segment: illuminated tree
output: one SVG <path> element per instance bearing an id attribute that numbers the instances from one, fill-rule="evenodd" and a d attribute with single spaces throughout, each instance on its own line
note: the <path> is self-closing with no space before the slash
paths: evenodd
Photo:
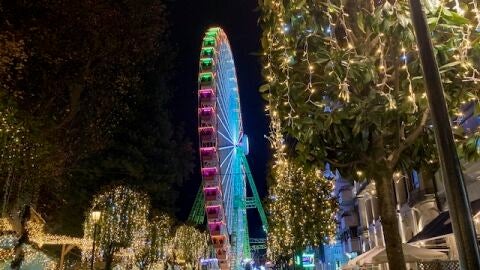
<path id="1" fill-rule="evenodd" d="M 408 1 L 383 0 L 378 1 L 330 0 L 317 1 L 309 0 L 282 1 L 278 0 L 265 0 L 260 3 L 262 11 L 264 75 L 267 83 L 259 89 L 269 102 L 267 109 L 270 115 L 277 120 L 282 132 L 287 133 L 296 152 L 295 160 L 306 165 L 321 166 L 327 161 L 340 170 L 345 177 L 375 179 L 387 252 L 391 269 L 404 269 L 405 265 L 398 230 L 391 181 L 396 170 L 407 173 L 414 169 L 421 170 L 426 178 L 431 177 L 438 166 L 433 131 L 429 125 L 429 113 L 422 78 L 421 68 L 409 14 Z M 478 154 L 476 141 L 479 135 L 476 130 L 462 130 L 461 124 L 465 116 L 463 110 L 469 105 L 478 109 L 479 53 L 478 34 L 480 14 L 475 1 L 424 0 L 426 11 L 451 115 L 455 120 L 453 124 L 457 141 L 465 158 L 472 158 Z M 274 148 L 285 147 L 277 143 Z"/>
<path id="2" fill-rule="evenodd" d="M 134 242 L 133 247 L 135 254 L 135 260 L 136 266 L 140 269 L 151 269 L 152 265 L 161 262 L 166 262 L 170 245 L 173 238 L 174 228 L 173 230 L 174 221 L 171 217 L 165 214 L 160 215 L 155 217 L 150 221 L 147 227 L 147 232 L 143 235 L 145 236 L 138 239 Z"/>
<path id="3" fill-rule="evenodd" d="M 333 190 L 333 183 L 325 178 L 319 170 L 315 171 L 305 171 L 300 167 L 285 160 L 274 169 L 274 177 L 275 181 L 270 190 L 269 219 L 268 246 L 269 256 L 278 261 L 289 259 L 296 253 L 302 252 L 308 247 L 316 247 L 335 236 L 335 221 L 334 216 L 336 209 L 336 202 L 330 197 Z"/>
<path id="4" fill-rule="evenodd" d="M 271 171 L 270 198 L 268 206 L 269 218 L 268 247 L 268 255 L 278 263 L 285 263 L 292 258 L 295 253 L 301 252 L 309 246 L 318 246 L 334 236 L 335 228 L 334 215 L 336 211 L 336 201 L 331 197 L 333 189 L 333 183 L 324 177 L 321 171 L 303 167 L 287 156 L 287 146 L 284 141 L 277 115 L 271 115 L 271 133 L 269 138 L 272 146 L 275 150 L 273 155 L 274 159 Z"/>
<path id="5" fill-rule="evenodd" d="M 174 253 L 175 261 L 184 261 L 188 265 L 195 269 L 197 266 L 201 258 L 206 256 L 208 251 L 208 235 L 192 226 L 186 225 L 182 225 L 177 228 L 173 242 L 172 248 Z"/>
<path id="6" fill-rule="evenodd" d="M 93 256 L 98 257 L 102 256 L 105 263 L 105 268 L 108 270 L 112 269 L 112 265 L 115 253 L 122 249 L 131 248 L 133 244 L 146 238 L 148 234 L 147 225 L 147 219 L 150 207 L 150 203 L 147 195 L 124 186 L 118 186 L 96 196 L 95 197 L 92 204 L 92 208 L 101 212 L 101 217 L 97 224 L 97 232 L 94 240 L 98 248 Z M 89 212 L 84 227 L 84 237 L 87 239 L 93 239 L 93 235 L 95 230 L 95 224 Z M 86 262 L 92 254 L 87 250 L 83 253 Z"/>

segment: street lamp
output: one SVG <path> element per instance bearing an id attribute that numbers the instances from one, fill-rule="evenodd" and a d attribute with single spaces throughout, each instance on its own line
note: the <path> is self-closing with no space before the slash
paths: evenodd
<path id="1" fill-rule="evenodd" d="M 91 218 L 93 222 L 94 226 L 93 240 L 92 247 L 92 251 L 91 266 L 91 270 L 95 269 L 94 268 L 95 250 L 95 240 L 97 232 L 97 229 L 98 223 L 101 217 L 101 211 L 97 210 L 93 210 L 91 213 Z"/>

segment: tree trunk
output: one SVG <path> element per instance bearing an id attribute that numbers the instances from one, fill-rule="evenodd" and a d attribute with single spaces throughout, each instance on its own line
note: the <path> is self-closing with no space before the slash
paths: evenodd
<path id="1" fill-rule="evenodd" d="M 375 176 L 375 181 L 382 227 L 383 227 L 383 233 L 385 241 L 386 251 L 390 270 L 405 270 L 406 268 L 404 256 L 402 248 L 402 243 L 399 232 L 398 219 L 396 213 L 395 196 L 392 179 L 393 179 L 393 172 L 387 166 L 386 162 L 379 162 L 377 165 L 377 172 Z"/>
<path id="2" fill-rule="evenodd" d="M 4 187 L 4 192 L 2 208 L 2 217 L 6 217 L 7 215 L 8 204 L 11 186 L 11 180 L 13 168 L 11 166 L 8 170 L 8 175 L 5 182 Z"/>
<path id="3" fill-rule="evenodd" d="M 114 256 L 110 255 L 106 257 L 105 264 L 105 269 L 108 270 L 112 270 L 112 267 L 113 257 Z"/>
<path id="4" fill-rule="evenodd" d="M 110 243 L 108 248 L 104 256 L 105 262 L 105 270 L 112 270 L 113 257 L 115 252 L 115 250 L 113 246 L 113 243 Z"/>
<path id="5" fill-rule="evenodd" d="M 24 251 L 23 249 L 25 244 L 29 242 L 28 231 L 26 227 L 27 226 L 27 222 L 30 218 L 30 206 L 26 205 L 24 208 L 21 219 L 21 228 L 20 237 L 17 244 L 15 245 L 14 250 L 15 257 L 12 261 L 10 266 L 12 270 L 19 270 L 23 262 L 25 255 Z"/>

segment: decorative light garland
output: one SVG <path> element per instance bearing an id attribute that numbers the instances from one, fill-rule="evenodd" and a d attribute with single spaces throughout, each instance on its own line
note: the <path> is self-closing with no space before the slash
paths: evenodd
<path id="1" fill-rule="evenodd" d="M 400 1 L 374 1 L 370 11 L 363 9 L 355 14 L 348 14 L 348 8 L 342 5 L 343 1 L 332 0 L 312 1 L 294 0 L 290 1 L 266 0 L 259 5 L 262 11 L 261 23 L 263 27 L 262 43 L 263 49 L 263 73 L 266 83 L 260 90 L 268 102 L 265 110 L 271 119 L 269 140 L 273 151 L 272 175 L 274 183 L 270 191 L 274 214 L 270 213 L 272 219 L 285 217 L 281 227 L 272 226 L 269 236 L 269 254 L 274 257 L 283 252 L 282 248 L 293 245 L 294 225 L 287 217 L 293 210 L 293 205 L 286 203 L 279 203 L 297 183 L 291 179 L 307 179 L 313 176 L 307 171 L 297 171 L 298 165 L 287 157 L 283 134 L 288 133 L 307 148 L 311 141 L 319 140 L 313 129 L 317 124 L 332 121 L 336 113 L 362 106 L 374 106 L 363 101 L 368 98 L 364 92 L 372 93 L 378 106 L 383 106 L 383 114 L 395 114 L 402 110 L 412 123 L 400 123 L 408 132 L 412 132 L 415 122 L 419 122 L 426 107 L 426 98 L 423 89 L 419 57 L 411 26 L 408 3 Z M 478 50 L 478 34 L 473 29 L 480 31 L 480 12 L 475 1 L 464 2 L 470 9 L 463 10 L 461 0 L 440 0 L 429 3 L 428 17 L 433 27 L 433 40 L 438 42 L 442 76 L 446 85 L 446 92 L 452 95 L 451 112 L 463 118 L 462 105 L 472 101 L 478 106 L 479 63 L 472 61 L 472 49 Z M 457 16 L 454 12 L 458 12 L 457 20 L 463 20 L 462 15 L 467 16 L 471 23 L 449 28 L 444 28 L 446 15 Z M 480 137 L 479 131 L 463 135 L 459 142 L 465 144 Z M 396 18 L 397 36 L 391 36 L 392 26 L 387 24 L 392 17 Z M 349 23 L 353 15 L 362 17 L 355 23 Z M 363 83 L 359 74 L 368 74 L 367 82 Z M 436 163 L 433 157 L 426 157 L 429 164 Z M 301 122 L 309 118 L 314 123 L 309 125 Z M 464 94 L 454 86 L 462 84 Z M 448 50 L 441 50 L 447 44 L 452 47 Z M 370 88 L 362 92 L 361 84 Z M 461 71 L 452 75 L 452 69 Z M 304 220 L 300 219 L 299 223 L 304 225 Z M 357 29 L 349 29 L 353 24 Z"/>

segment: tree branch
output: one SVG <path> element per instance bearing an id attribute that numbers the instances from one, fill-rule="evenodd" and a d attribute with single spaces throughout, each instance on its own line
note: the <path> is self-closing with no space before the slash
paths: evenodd
<path id="1" fill-rule="evenodd" d="M 419 124 L 413 132 L 409 134 L 407 138 L 398 146 L 397 150 L 390 154 L 387 160 L 389 164 L 388 164 L 390 168 L 394 168 L 402 152 L 415 142 L 416 139 L 421 135 L 429 117 L 429 109 L 427 108 L 423 113 L 421 120 Z"/>
<path id="2" fill-rule="evenodd" d="M 325 161 L 329 163 L 333 166 L 337 168 L 341 168 L 350 167 L 357 164 L 361 163 L 363 161 L 358 160 L 346 163 L 340 163 L 327 158 L 325 158 Z"/>

